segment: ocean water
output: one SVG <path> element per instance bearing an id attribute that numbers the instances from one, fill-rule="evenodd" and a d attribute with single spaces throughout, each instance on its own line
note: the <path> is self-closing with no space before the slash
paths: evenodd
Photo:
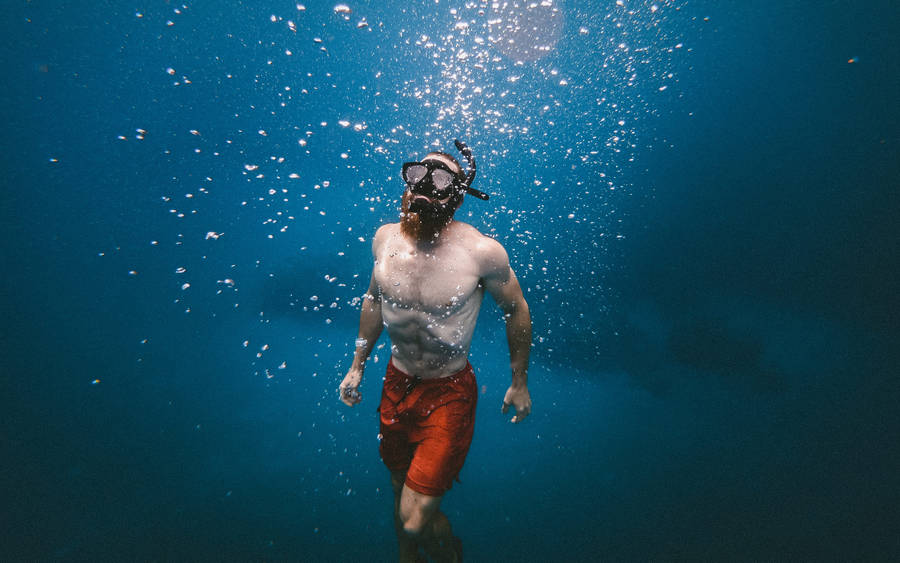
<path id="1" fill-rule="evenodd" d="M 529 379 L 534 414 L 517 426 L 499 411 L 510 373 L 502 317 L 488 297 L 482 310 L 470 357 L 481 389 L 473 445 L 462 474 L 442 504 L 471 561 L 888 561 L 900 556 L 898 325 L 900 142 L 898 22 L 892 2 L 786 2 L 775 5 L 713 1 L 359 2 L 31 2 L 14 2 L 3 12 L 2 255 L 0 559 L 15 561 L 390 561 L 396 557 L 389 477 L 377 454 L 377 400 L 390 345 L 384 335 L 365 375 L 362 404 L 350 410 L 336 399 L 355 339 L 359 300 L 371 271 L 371 236 L 379 225 L 398 218 L 401 163 L 467 141 L 479 162 L 476 187 L 491 194 L 489 203 L 467 198 L 457 216 L 505 245 L 533 313 L 534 341 Z"/>

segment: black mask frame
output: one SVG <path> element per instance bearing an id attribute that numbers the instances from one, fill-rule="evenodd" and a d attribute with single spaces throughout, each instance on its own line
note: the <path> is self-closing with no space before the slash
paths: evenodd
<path id="1" fill-rule="evenodd" d="M 435 199 L 442 199 L 453 195 L 453 188 L 487 201 L 490 195 L 471 187 L 476 174 L 476 164 L 470 148 L 464 143 L 457 139 L 454 143 L 456 147 L 465 158 L 469 169 L 465 175 L 458 175 L 442 163 L 436 161 L 410 162 L 404 163 L 402 169 L 402 177 L 412 191 Z M 448 172 L 454 179 L 449 185 L 442 188 L 435 186 L 433 172 L 439 169 Z M 426 166 L 426 173 L 420 177 L 414 182 L 410 182 L 408 173 L 413 165 Z M 427 178 L 432 180 L 426 183 Z"/>
<path id="2" fill-rule="evenodd" d="M 432 160 L 427 160 L 420 162 L 408 162 L 403 164 L 402 171 L 403 178 L 412 192 L 434 199 L 442 200 L 464 190 L 463 180 L 459 176 L 443 163 Z"/>

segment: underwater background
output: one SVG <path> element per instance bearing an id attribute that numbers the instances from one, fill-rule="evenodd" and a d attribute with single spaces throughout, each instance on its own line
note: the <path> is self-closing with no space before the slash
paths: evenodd
<path id="1" fill-rule="evenodd" d="M 388 353 L 385 335 L 368 365 L 361 404 L 351 410 L 336 399 L 356 338 L 359 302 L 371 270 L 371 236 L 379 225 L 398 218 L 401 163 L 467 141 L 479 164 L 475 187 L 492 194 L 489 202 L 468 198 L 456 216 L 503 243 L 525 291 L 535 328 L 529 381 L 534 414 L 515 427 L 498 411 L 510 376 L 502 316 L 487 298 L 470 356 L 481 388 L 475 438 L 460 479 L 442 503 L 470 561 L 608 561 L 733 560 L 882 561 L 900 558 L 900 384 L 898 380 L 898 189 L 900 185 L 900 19 L 894 2 L 806 1 L 780 2 L 523 0 L 378 2 L 15 0 L 3 9 L 2 192 L 0 559 L 45 561 L 202 560 L 390 561 L 396 555 L 389 477 L 378 456 L 376 406 Z"/>

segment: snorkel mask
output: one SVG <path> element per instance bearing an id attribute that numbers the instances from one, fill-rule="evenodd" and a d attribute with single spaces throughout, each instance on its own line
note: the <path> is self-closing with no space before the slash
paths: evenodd
<path id="1" fill-rule="evenodd" d="M 408 162 L 403 164 L 401 175 L 412 193 L 428 197 L 433 200 L 442 200 L 467 193 L 485 201 L 489 199 L 489 195 L 471 187 L 476 173 L 476 165 L 471 150 L 461 141 L 455 139 L 455 146 L 465 158 L 468 164 L 468 172 L 464 175 L 455 173 L 449 166 L 437 159 L 429 159 L 419 162 Z"/>

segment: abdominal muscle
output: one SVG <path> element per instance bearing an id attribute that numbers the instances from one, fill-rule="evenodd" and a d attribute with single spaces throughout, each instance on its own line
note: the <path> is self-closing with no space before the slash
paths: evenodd
<path id="1" fill-rule="evenodd" d="M 429 312 L 400 306 L 388 300 L 382 304 L 383 319 L 391 341 L 391 355 L 395 367 L 409 375 L 429 379 L 449 376 L 464 369 L 468 362 L 468 354 L 484 290 L 480 288 L 454 309 L 440 312 Z"/>

